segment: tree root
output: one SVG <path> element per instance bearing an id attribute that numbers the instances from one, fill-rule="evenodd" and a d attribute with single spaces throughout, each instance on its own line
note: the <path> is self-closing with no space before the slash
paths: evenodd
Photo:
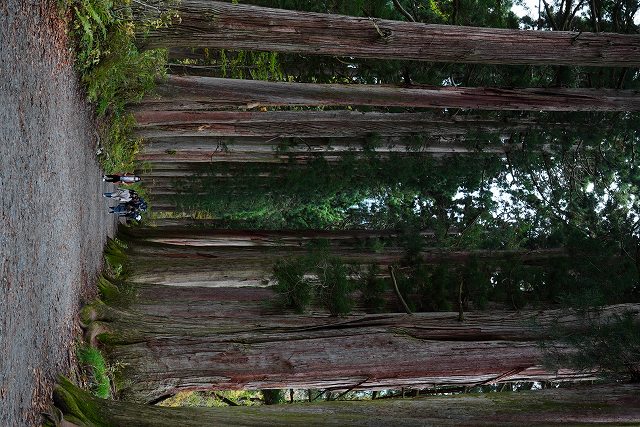
<path id="1" fill-rule="evenodd" d="M 98 336 L 109 331 L 107 326 L 100 322 L 91 322 L 85 329 L 83 339 L 93 347 L 98 347 L 99 341 Z"/>

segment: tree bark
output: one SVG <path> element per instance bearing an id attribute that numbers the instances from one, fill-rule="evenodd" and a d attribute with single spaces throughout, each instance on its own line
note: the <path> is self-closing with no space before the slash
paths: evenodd
<path id="1" fill-rule="evenodd" d="M 139 402 L 151 402 L 182 390 L 289 388 L 378 389 L 409 387 L 428 387 L 440 384 L 477 385 L 504 381 L 569 380 L 592 378 L 591 374 L 566 371 L 548 372 L 541 365 L 542 351 L 538 342 L 548 335 L 547 326 L 561 324 L 564 328 L 577 324 L 577 318 L 560 310 L 541 312 L 468 312 L 462 325 L 457 319 L 458 313 L 431 313 L 348 316 L 339 318 L 292 315 L 248 316 L 218 318 L 213 310 L 208 317 L 190 313 L 187 305 L 183 305 L 184 316 L 175 315 L 181 300 L 171 299 L 174 312 L 169 315 L 146 313 L 135 305 L 123 310 L 104 306 L 96 308 L 97 327 L 108 333 L 103 335 L 113 359 L 127 366 L 125 375 L 131 386 L 121 391 L 123 397 Z M 637 317 L 640 305 L 627 304 L 607 308 L 609 314 L 632 310 Z"/>
<path id="2" fill-rule="evenodd" d="M 345 155 L 359 156 L 364 154 L 367 143 L 366 138 L 284 138 L 252 137 L 227 138 L 223 137 L 177 137 L 175 138 L 147 138 L 136 159 L 140 161 L 160 163 L 189 162 L 233 162 L 278 163 L 292 159 L 301 162 L 310 160 L 321 154 L 326 161 L 338 161 Z M 501 154 L 523 148 L 522 143 L 500 142 L 500 136 L 496 136 L 493 141 L 484 141 L 469 136 L 453 138 L 433 138 L 418 145 L 412 145 L 411 138 L 393 137 L 380 137 L 374 150 L 380 157 L 394 153 L 398 155 L 421 155 L 436 157 L 458 154 L 467 155 L 482 153 Z M 551 145 L 544 144 L 542 149 L 550 149 Z"/>
<path id="3" fill-rule="evenodd" d="M 299 147 L 300 151 L 289 149 L 283 152 L 278 152 L 276 148 L 265 146 L 266 151 L 240 151 L 234 147 L 222 152 L 214 148 L 204 148 L 190 147 L 186 144 L 176 144 L 177 149 L 172 149 L 168 152 L 159 152 L 155 150 L 145 148 L 153 144 L 145 143 L 145 147 L 136 156 L 137 161 L 144 162 L 152 170 L 165 163 L 212 163 L 225 162 L 278 164 L 295 162 L 297 164 L 307 164 L 317 159 L 320 154 L 326 162 L 333 163 L 341 162 L 346 156 L 358 159 L 366 156 L 362 149 L 358 150 L 343 150 L 329 146 L 325 146 L 326 151 L 311 150 L 306 147 Z M 473 146 L 470 142 L 468 145 L 460 144 L 441 145 L 437 146 L 433 145 L 419 150 L 410 150 L 406 147 L 383 148 L 375 150 L 378 159 L 388 159 L 392 152 L 396 158 L 402 156 L 433 158 L 445 158 L 455 155 L 471 156 L 488 155 L 506 156 L 505 154 L 523 148 L 522 144 L 496 145 L 485 144 Z"/>
<path id="4" fill-rule="evenodd" d="M 310 251 L 308 244 L 312 239 L 308 236 L 301 235 L 297 237 L 293 230 L 279 233 L 278 239 L 261 237 L 259 232 L 253 233 L 254 239 L 239 242 L 210 239 L 211 245 L 204 245 L 205 241 L 191 238 L 170 238 L 145 241 L 132 239 L 128 244 L 129 262 L 136 267 L 131 273 L 131 280 L 140 283 L 177 286 L 220 287 L 247 286 L 270 286 L 273 265 L 280 259 L 309 255 Z M 453 263 L 464 263 L 470 259 L 491 260 L 509 257 L 528 265 L 537 265 L 550 259 L 568 255 L 563 249 L 521 250 L 489 250 L 453 251 L 434 248 L 428 248 L 419 253 L 424 263 L 433 264 L 444 262 Z M 332 255 L 338 257 L 345 263 L 356 265 L 377 265 L 386 266 L 399 263 L 406 255 L 406 250 L 396 245 L 388 245 L 381 253 L 363 246 L 355 240 L 332 240 L 327 251 Z"/>
<path id="5" fill-rule="evenodd" d="M 479 426 L 504 426 L 590 424 L 596 423 L 604 425 L 637 424 L 640 420 L 640 386 L 628 384 L 602 385 L 532 391 L 460 395 L 407 399 L 386 399 L 371 401 L 346 401 L 280 405 L 269 405 L 226 408 L 167 408 L 117 401 L 98 399 L 79 389 L 63 378 L 54 393 L 54 401 L 66 420 L 81 426 L 96 425 L 108 425 L 148 427 L 199 426 L 205 425 L 246 427 L 273 426 L 366 426 L 377 425 L 410 426 L 423 425 L 456 426 L 472 424 Z"/>
<path id="6" fill-rule="evenodd" d="M 555 31 L 530 31 L 438 25 L 283 10 L 202 0 L 184 0 L 175 7 L 177 13 L 171 25 L 151 31 L 146 38 L 140 35 L 140 46 L 144 48 L 203 47 L 237 50 L 256 50 L 387 59 L 400 59 L 462 63 L 573 65 L 635 67 L 640 66 L 640 36 L 615 34 Z M 166 10 L 174 5 L 158 1 L 153 4 L 166 5 Z"/>
<path id="7" fill-rule="evenodd" d="M 343 137 L 366 137 L 372 135 L 387 136 L 423 136 L 452 137 L 463 136 L 475 133 L 494 133 L 498 136 L 521 132 L 554 128 L 566 128 L 576 125 L 552 120 L 543 122 L 534 118 L 521 118 L 516 121 L 470 116 L 447 116 L 428 113 L 380 113 L 370 112 L 364 113 L 345 110 L 334 111 L 277 111 L 257 112 L 237 111 L 233 112 L 183 111 L 140 111 L 133 113 L 136 120 L 136 135 L 143 138 L 208 137 L 266 137 L 270 138 Z"/>
<path id="8" fill-rule="evenodd" d="M 197 223 L 187 227 L 180 225 L 169 227 L 138 227 L 127 230 L 127 234 L 134 237 L 138 240 L 181 246 L 212 246 L 245 247 L 265 246 L 276 247 L 303 247 L 314 241 L 325 241 L 332 244 L 352 247 L 373 240 L 396 240 L 400 235 L 399 231 L 387 230 L 368 230 L 362 229 L 340 230 L 231 230 L 219 229 L 208 227 L 205 221 L 199 227 Z M 435 232 L 427 230 L 423 230 L 416 234 L 424 238 L 433 237 Z"/>
<path id="9" fill-rule="evenodd" d="M 402 87 L 375 85 L 351 85 L 275 82 L 205 77 L 189 77 L 169 76 L 166 82 L 160 84 L 155 88 L 160 97 L 148 97 L 135 108 L 149 110 L 205 110 L 232 107 L 254 108 L 262 106 L 382 106 L 495 110 L 563 111 L 640 111 L 640 92 L 631 90 L 570 88 L 537 88 L 515 89 L 462 87 Z"/>

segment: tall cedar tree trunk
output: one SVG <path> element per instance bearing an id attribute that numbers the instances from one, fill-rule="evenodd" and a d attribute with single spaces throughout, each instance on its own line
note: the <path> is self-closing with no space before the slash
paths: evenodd
<path id="1" fill-rule="evenodd" d="M 242 427 L 277 426 L 303 427 L 314 426 L 406 426 L 427 425 L 450 426 L 468 425 L 471 419 L 474 426 L 566 425 L 571 424 L 637 424 L 640 420 L 640 385 L 602 385 L 565 389 L 550 389 L 531 392 L 481 394 L 471 394 L 410 399 L 387 399 L 372 401 L 347 401 L 281 405 L 250 406 L 227 408 L 167 408 L 94 398 L 63 378 L 54 393 L 54 402 L 61 410 L 65 420 L 81 426 L 104 426 L 108 425 L 148 427 L 199 426 L 205 425 Z"/>
<path id="2" fill-rule="evenodd" d="M 270 111 L 264 112 L 242 111 L 140 111 L 133 113 L 136 120 L 136 136 L 146 138 L 205 137 L 243 137 L 296 138 L 319 137 L 329 138 L 378 136 L 413 136 L 418 135 L 444 137 L 464 136 L 469 134 L 492 133 L 499 135 L 510 135 L 517 132 L 575 127 L 575 124 L 561 121 L 544 121 L 534 118 L 520 118 L 513 120 L 461 115 L 457 116 L 429 113 L 401 113 L 359 112 L 344 110 L 333 111 Z"/>
<path id="3" fill-rule="evenodd" d="M 266 233 L 247 231 L 244 237 L 236 240 L 216 237 L 213 231 L 210 236 L 196 236 L 187 231 L 186 237 L 151 237 L 147 239 L 133 239 L 128 242 L 128 255 L 134 268 L 130 276 L 131 280 L 140 283 L 178 286 L 221 287 L 250 286 L 269 286 L 273 265 L 280 259 L 309 255 L 311 241 L 326 240 L 329 244 L 328 249 L 330 254 L 338 257 L 347 264 L 364 265 L 390 265 L 399 263 L 406 254 L 406 250 L 391 242 L 380 253 L 366 245 L 375 236 L 385 239 L 384 232 L 374 232 L 366 238 L 357 236 L 362 231 L 356 231 L 354 238 L 346 238 L 347 232 L 320 232 L 313 238 L 313 232 L 286 231 Z M 420 254 L 425 263 L 464 262 L 470 259 L 488 260 L 511 257 L 529 265 L 534 265 L 552 258 L 566 256 L 566 252 L 560 248 L 536 250 L 490 250 L 452 251 L 436 248 L 426 248 Z M 336 238 L 330 239 L 331 233 L 335 233 Z"/>
<path id="4" fill-rule="evenodd" d="M 541 365 L 542 354 L 538 341 L 548 336 L 545 328 L 558 323 L 567 328 L 578 324 L 578 320 L 565 311 L 527 312 L 466 312 L 464 324 L 458 321 L 458 313 L 423 313 L 411 315 L 392 314 L 334 317 L 294 315 L 259 315 L 241 310 L 219 316 L 214 309 L 203 317 L 201 310 L 190 310 L 190 300 L 197 298 L 198 288 L 184 289 L 175 298 L 170 291 L 159 291 L 150 307 L 146 307 L 143 299 L 127 308 L 115 308 L 96 303 L 93 308 L 92 334 L 102 333 L 101 339 L 108 344 L 111 357 L 126 366 L 124 375 L 130 385 L 121 391 L 123 398 L 141 402 L 155 402 L 183 390 L 296 388 L 347 389 L 382 389 L 408 387 L 427 387 L 440 384 L 474 385 L 507 381 L 560 380 L 590 378 L 589 374 L 568 371 L 548 372 Z M 634 311 L 637 317 L 640 305 L 609 306 L 608 312 Z M 161 292 L 168 297 L 164 304 L 172 306 L 169 312 L 155 312 Z"/>
<path id="5" fill-rule="evenodd" d="M 634 67 L 640 66 L 640 35 L 553 31 L 532 31 L 438 25 L 291 11 L 203 0 L 184 0 L 176 5 L 159 1 L 152 2 L 177 10 L 171 26 L 154 30 L 146 37 L 140 36 L 140 45 L 145 48 L 202 47 L 238 50 L 254 50 L 387 59 L 408 59 L 440 62 L 510 64 L 573 65 Z"/>
<path id="6" fill-rule="evenodd" d="M 281 82 L 277 83 L 255 80 L 228 79 L 207 77 L 187 77 L 169 76 L 168 80 L 156 88 L 160 98 L 149 97 L 137 107 L 149 110 L 174 110 L 178 105 L 181 109 L 196 110 L 219 109 L 226 107 L 291 106 L 377 106 L 453 108 L 492 110 L 568 111 L 636 111 L 640 109 L 640 92 L 631 90 L 568 88 L 509 89 L 460 87 L 401 87 L 374 85 L 354 85 L 297 83 Z"/>
<path id="7" fill-rule="evenodd" d="M 155 232 L 151 229 L 131 230 L 132 238 L 128 240 L 129 258 L 135 267 L 130 276 L 133 281 L 140 283 L 151 283 L 181 286 L 229 287 L 240 286 L 265 286 L 269 284 L 273 266 L 278 259 L 309 255 L 311 242 L 325 241 L 332 255 L 343 257 L 345 262 L 356 263 L 375 262 L 385 264 L 399 260 L 403 255 L 403 250 L 396 245 L 392 245 L 383 253 L 377 253 L 366 247 L 374 239 L 394 239 L 395 233 L 358 230 L 333 232 L 317 230 L 294 231 L 217 230 L 177 227 L 171 230 Z"/>
<path id="8" fill-rule="evenodd" d="M 146 226 L 133 228 L 125 232 L 129 235 L 140 240 L 167 244 L 191 246 L 223 246 L 244 247 L 255 246 L 302 247 L 311 242 L 321 240 L 336 245 L 351 247 L 363 245 L 373 240 L 396 239 L 401 235 L 398 231 L 388 230 L 367 230 L 363 229 L 345 230 L 248 230 L 227 230 L 208 227 L 208 222 L 196 223 L 188 227 L 189 221 L 170 227 L 164 227 Z M 423 230 L 419 234 L 422 238 L 432 237 L 436 234 L 432 231 Z"/>
<path id="9" fill-rule="evenodd" d="M 358 157 L 366 155 L 367 137 L 339 138 L 282 138 L 262 137 L 166 137 L 164 138 L 148 138 L 135 158 L 139 161 L 149 162 L 152 170 L 165 168 L 159 163 L 192 162 L 226 162 L 281 163 L 293 160 L 299 163 L 308 162 L 317 158 L 320 153 L 327 162 L 338 162 L 346 155 Z M 498 135 L 487 141 L 468 136 L 466 137 L 432 138 L 424 140 L 418 145 L 412 143 L 411 138 L 393 137 L 380 137 L 375 148 L 376 154 L 383 158 L 392 154 L 398 156 L 402 155 L 440 157 L 456 154 L 467 155 L 476 155 L 480 153 L 503 155 L 507 152 L 523 149 L 523 144 L 514 142 L 502 143 Z M 550 149 L 551 145 L 541 144 L 544 151 Z"/>

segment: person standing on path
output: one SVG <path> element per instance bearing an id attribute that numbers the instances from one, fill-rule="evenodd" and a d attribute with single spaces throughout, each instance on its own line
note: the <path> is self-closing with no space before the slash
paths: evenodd
<path id="1" fill-rule="evenodd" d="M 103 175 L 103 181 L 108 182 L 126 184 L 130 184 L 135 183 L 141 181 L 141 177 L 131 174 L 126 173 L 124 174 L 115 174 Z"/>
<path id="2" fill-rule="evenodd" d="M 103 197 L 115 199 L 120 202 L 129 202 L 133 200 L 137 195 L 135 191 L 127 189 L 117 188 L 112 192 L 107 192 L 103 193 Z"/>

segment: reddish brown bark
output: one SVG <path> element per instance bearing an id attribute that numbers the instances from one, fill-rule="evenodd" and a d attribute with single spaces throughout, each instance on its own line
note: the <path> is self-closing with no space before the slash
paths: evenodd
<path id="1" fill-rule="evenodd" d="M 142 240 L 157 243 L 181 246 L 218 246 L 245 247 L 256 246 L 287 247 L 291 246 L 298 247 L 304 246 L 313 241 L 321 240 L 339 245 L 352 246 L 369 240 L 380 239 L 397 239 L 399 235 L 398 231 L 386 230 L 366 230 L 362 229 L 342 230 L 257 230 L 232 230 L 218 229 L 207 227 L 207 222 L 201 224 L 193 223 L 189 226 L 177 225 L 170 227 L 138 227 L 134 229 L 128 230 L 128 234 Z M 422 237 L 434 237 L 434 232 L 425 230 L 418 234 Z"/>
<path id="2" fill-rule="evenodd" d="M 269 286 L 273 265 L 281 259 L 308 255 L 310 250 L 308 244 L 312 239 L 311 235 L 292 231 L 274 232 L 271 236 L 257 232 L 248 232 L 242 240 L 210 237 L 200 239 L 187 233 L 185 237 L 151 238 L 147 241 L 138 240 L 129 242 L 128 248 L 131 261 L 135 268 L 131 275 L 132 280 L 139 283 L 160 284 L 175 286 L 226 287 L 239 286 Z M 340 239 L 326 239 L 328 234 L 319 232 L 316 238 L 328 240 L 330 254 L 338 257 L 347 264 L 366 265 L 375 264 L 385 266 L 399 263 L 406 255 L 406 250 L 390 242 L 381 253 L 368 249 L 363 238 L 347 238 L 348 232 L 339 232 Z M 509 257 L 529 265 L 535 265 L 552 258 L 566 256 L 564 249 L 527 250 L 501 250 L 451 251 L 433 248 L 422 250 L 421 255 L 425 263 L 464 263 L 470 259 L 491 260 Z M 236 231 L 228 231 L 232 236 Z M 381 232 L 377 237 L 384 237 Z"/>
<path id="3" fill-rule="evenodd" d="M 202 0 L 184 0 L 176 6 L 178 14 L 169 27 L 154 30 L 139 43 L 146 48 L 169 47 L 205 47 L 238 50 L 257 50 L 389 59 L 404 59 L 464 63 L 581 65 L 637 67 L 640 63 L 640 35 L 553 31 L 529 31 L 436 25 L 291 11 Z"/>
<path id="4" fill-rule="evenodd" d="M 257 112 L 238 111 L 230 112 L 190 111 L 139 111 L 134 114 L 137 123 L 136 135 L 146 138 L 194 137 L 264 137 L 275 138 L 290 137 L 294 138 L 319 137 L 365 137 L 373 134 L 383 136 L 408 136 L 419 135 L 443 137 L 465 136 L 471 133 L 491 132 L 500 135 L 546 128 L 564 128 L 571 125 L 567 123 L 551 122 L 527 118 L 520 119 L 516 122 L 473 116 L 447 116 L 430 113 L 364 113 L 345 110 L 336 111 L 279 111 Z"/>
<path id="5" fill-rule="evenodd" d="M 148 402 L 180 390 L 215 389 L 303 388 L 374 389 L 432 386 L 436 384 L 480 384 L 507 381 L 584 378 L 588 375 L 564 371 L 552 374 L 541 367 L 541 349 L 536 341 L 546 336 L 543 327 L 559 317 L 561 325 L 570 327 L 576 319 L 561 311 L 467 313 L 464 323 L 458 322 L 458 313 L 422 313 L 415 315 L 371 315 L 334 318 L 289 315 L 253 316 L 240 313 L 235 317 L 217 318 L 214 309 L 208 317 L 199 316 L 147 313 L 135 306 L 125 311 L 103 307 L 112 355 L 128 366 L 127 373 L 132 385 L 122 392 L 132 400 Z M 609 307 L 611 313 L 632 310 L 638 315 L 639 305 Z M 171 300 L 172 305 L 179 305 L 180 301 Z"/>
<path id="6" fill-rule="evenodd" d="M 220 148 L 215 138 L 211 138 L 211 143 L 207 139 L 181 138 L 172 138 L 171 142 L 158 143 L 149 138 L 135 158 L 139 161 L 148 162 L 150 169 L 159 168 L 161 163 L 204 162 L 280 163 L 293 161 L 301 165 L 316 159 L 319 154 L 328 162 L 339 162 L 346 155 L 358 158 L 365 155 L 363 145 L 333 143 L 326 139 L 323 143 L 319 141 L 308 141 L 313 138 L 298 139 L 295 146 L 288 146 L 282 151 L 278 151 L 277 143 L 266 138 L 262 139 L 261 144 L 251 145 L 231 141 L 224 149 Z M 398 144 L 394 146 L 378 146 L 375 150 L 378 157 L 384 159 L 393 154 L 395 157 L 406 156 L 423 156 L 433 158 L 438 158 L 455 155 L 469 155 L 488 154 L 503 155 L 509 152 L 522 149 L 522 144 L 510 143 L 500 144 L 497 136 L 494 143 L 476 143 L 472 140 L 446 141 L 428 144 L 423 147 L 411 148 L 409 144 Z M 550 148 L 545 145 L 543 149 Z"/>
<path id="7" fill-rule="evenodd" d="M 219 109 L 225 107 L 240 107 L 253 108 L 261 106 L 391 106 L 496 110 L 564 111 L 636 111 L 640 109 L 640 92 L 631 90 L 572 88 L 542 88 L 510 89 L 463 87 L 401 87 L 374 85 L 351 85 L 275 82 L 205 77 L 189 77 L 169 76 L 167 81 L 157 86 L 159 98 L 149 97 L 137 108 L 148 110 L 198 110 Z"/>

